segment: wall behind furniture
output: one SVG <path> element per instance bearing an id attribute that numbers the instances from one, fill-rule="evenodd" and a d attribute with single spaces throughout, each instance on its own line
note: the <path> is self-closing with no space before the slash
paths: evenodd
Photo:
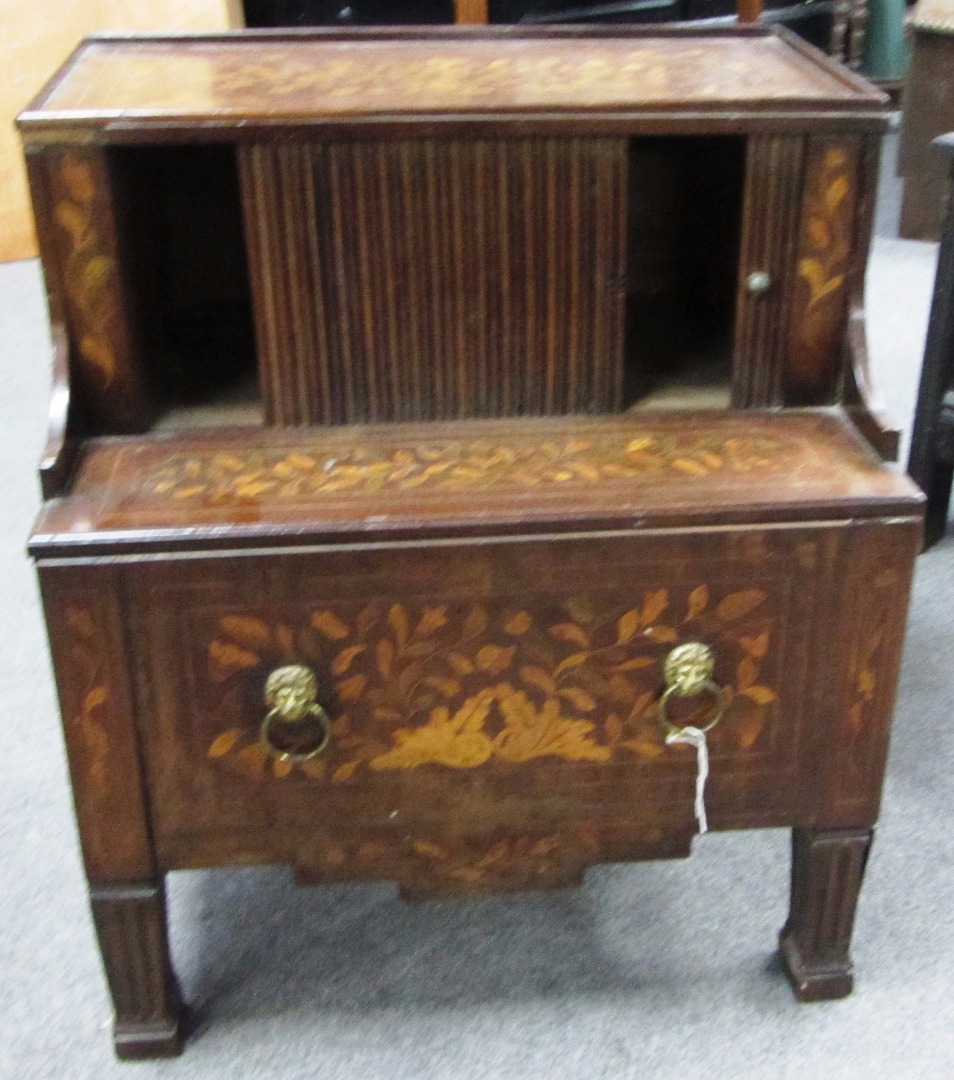
<path id="1" fill-rule="evenodd" d="M 242 25 L 241 0 L 47 0 L 0 0 L 0 69 L 5 74 L 0 83 L 0 262 L 35 257 L 36 246 L 19 137 L 12 123 L 16 116 L 85 34 L 99 30 L 213 30 Z"/>

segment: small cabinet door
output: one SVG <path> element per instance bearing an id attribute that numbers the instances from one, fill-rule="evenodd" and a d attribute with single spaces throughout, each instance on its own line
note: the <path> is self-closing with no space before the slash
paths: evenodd
<path id="1" fill-rule="evenodd" d="M 751 136 L 748 141 L 733 367 L 733 404 L 738 406 L 821 405 L 834 401 L 843 370 L 847 318 L 851 304 L 859 305 L 871 222 L 871 201 L 864 190 L 874 149 L 865 136 L 806 136 L 798 134 Z"/>

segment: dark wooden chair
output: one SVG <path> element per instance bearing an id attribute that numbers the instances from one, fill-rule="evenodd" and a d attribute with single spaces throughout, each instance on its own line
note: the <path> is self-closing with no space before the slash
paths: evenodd
<path id="1" fill-rule="evenodd" d="M 954 470 L 954 218 L 949 205 L 943 228 L 928 331 L 907 471 L 925 492 L 928 498 L 924 548 L 934 545 L 945 534 Z M 954 132 L 937 138 L 933 144 L 954 163 Z"/>

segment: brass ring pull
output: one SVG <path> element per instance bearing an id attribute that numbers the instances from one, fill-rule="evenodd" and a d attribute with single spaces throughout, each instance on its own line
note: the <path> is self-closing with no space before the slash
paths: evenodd
<path id="1" fill-rule="evenodd" d="M 310 669 L 302 665 L 291 665 L 275 669 L 267 678 L 264 694 L 265 704 L 271 707 L 261 723 L 259 734 L 260 742 L 269 755 L 281 761 L 292 762 L 307 761 L 324 752 L 330 740 L 331 726 L 327 712 L 317 703 L 317 679 Z M 300 738 L 294 738 L 302 728 L 307 738 L 308 729 L 317 725 L 317 731 L 309 741 L 306 749 L 299 748 Z M 289 728 L 292 736 L 291 745 L 284 746 L 275 741 L 283 725 Z"/>
<path id="2" fill-rule="evenodd" d="M 716 705 L 715 714 L 708 724 L 697 729 L 703 733 L 708 732 L 720 722 L 726 709 L 725 692 L 712 679 L 714 668 L 714 657 L 711 649 L 702 643 L 690 642 L 674 648 L 668 655 L 664 663 L 664 674 L 666 688 L 659 702 L 659 720 L 669 734 L 682 730 L 670 720 L 667 711 L 671 697 L 688 697 L 708 692 L 714 697 Z"/>

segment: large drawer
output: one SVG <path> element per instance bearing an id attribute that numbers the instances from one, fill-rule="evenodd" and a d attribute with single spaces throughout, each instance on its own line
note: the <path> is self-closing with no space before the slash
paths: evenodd
<path id="1" fill-rule="evenodd" d="M 214 862 L 287 860 L 317 877 L 380 876 L 471 887 L 560 882 L 598 859 L 684 853 L 693 830 L 694 753 L 687 746 L 666 746 L 658 714 L 665 656 L 680 642 L 704 642 L 715 652 L 715 680 L 729 700 L 723 720 L 710 734 L 712 769 L 707 798 L 713 826 L 780 825 L 811 817 L 814 798 L 822 793 L 818 732 L 834 722 L 845 620 L 838 615 L 839 588 L 854 531 L 803 526 L 742 532 L 734 529 L 429 545 L 145 563 L 127 571 L 147 770 L 159 858 L 170 867 Z M 305 763 L 269 757 L 259 739 L 266 677 L 289 663 L 313 669 L 333 733 L 325 753 Z M 685 701 L 679 722 L 703 722 L 711 717 L 712 694 Z"/>

